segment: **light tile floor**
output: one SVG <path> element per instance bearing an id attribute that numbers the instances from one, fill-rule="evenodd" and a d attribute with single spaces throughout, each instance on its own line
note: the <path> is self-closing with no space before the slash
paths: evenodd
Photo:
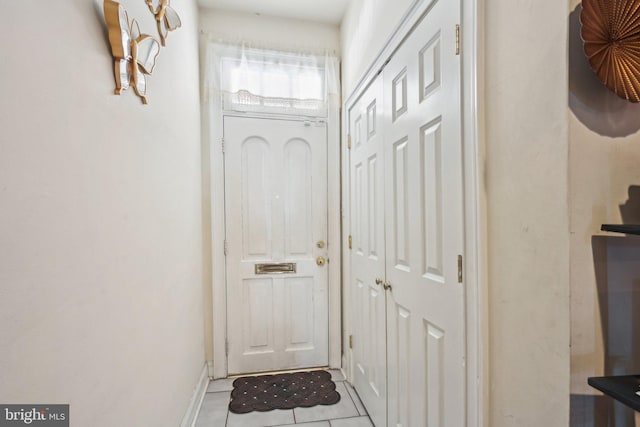
<path id="1" fill-rule="evenodd" d="M 320 405 L 309 408 L 296 408 L 289 410 L 276 410 L 265 412 L 253 412 L 246 414 L 238 414 L 230 413 L 228 409 L 233 379 L 217 380 L 210 382 L 196 422 L 196 427 L 270 427 L 275 426 L 282 427 L 295 426 L 318 427 L 373 427 L 365 409 L 355 391 L 345 380 L 340 371 L 336 370 L 329 370 L 331 374 L 341 398 L 337 404 L 328 406 Z"/>

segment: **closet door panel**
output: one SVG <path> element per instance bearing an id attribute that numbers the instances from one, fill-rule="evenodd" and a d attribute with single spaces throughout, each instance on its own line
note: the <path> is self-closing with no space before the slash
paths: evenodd
<path id="1" fill-rule="evenodd" d="M 465 425 L 465 372 L 464 287 L 458 280 L 458 256 L 463 255 L 462 152 L 460 94 L 460 58 L 456 53 L 455 28 L 459 21 L 459 3 L 436 0 L 417 27 L 396 52 L 383 71 L 385 104 L 384 122 L 386 263 L 388 330 L 388 426 L 417 426 L 436 427 Z"/>
<path id="2" fill-rule="evenodd" d="M 349 110 L 349 122 L 352 145 L 350 152 L 351 196 L 351 223 L 352 237 L 350 289 L 353 303 L 354 385 L 376 426 L 385 426 L 387 417 L 386 306 L 386 297 L 382 282 L 385 275 L 384 186 L 384 162 L 382 158 L 383 133 L 381 128 L 382 94 L 382 79 L 373 82 L 357 103 Z"/>

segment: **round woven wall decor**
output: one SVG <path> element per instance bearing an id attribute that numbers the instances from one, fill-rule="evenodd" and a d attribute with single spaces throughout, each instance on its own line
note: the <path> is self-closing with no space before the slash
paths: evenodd
<path id="1" fill-rule="evenodd" d="M 619 96 L 632 102 L 640 102 L 640 0 L 583 0 L 580 18 L 582 24 L 581 35 L 584 45 L 584 50 L 592 69 L 598 77 L 608 88 Z"/>

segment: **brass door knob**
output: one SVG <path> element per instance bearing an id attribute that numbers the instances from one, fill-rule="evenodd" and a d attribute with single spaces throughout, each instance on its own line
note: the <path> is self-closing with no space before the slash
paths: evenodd
<path id="1" fill-rule="evenodd" d="M 392 291 L 392 287 L 390 283 L 389 282 L 385 282 L 383 285 L 384 290 L 387 290 Z"/>
<path id="2" fill-rule="evenodd" d="M 321 256 L 316 259 L 316 264 L 319 266 L 324 266 L 326 262 L 325 258 Z"/>
<path id="3" fill-rule="evenodd" d="M 375 282 L 377 285 L 381 285 L 383 284 L 383 280 L 379 278 L 377 278 L 376 277 Z"/>
<path id="4" fill-rule="evenodd" d="M 322 240 L 321 240 L 316 243 L 317 247 L 321 249 L 325 247 L 325 242 Z"/>

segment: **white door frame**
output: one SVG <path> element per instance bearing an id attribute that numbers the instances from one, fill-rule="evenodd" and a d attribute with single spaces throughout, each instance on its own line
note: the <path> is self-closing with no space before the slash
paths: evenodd
<path id="1" fill-rule="evenodd" d="M 205 254 L 210 251 L 211 263 L 211 283 L 205 283 L 205 297 L 211 289 L 211 318 L 206 318 L 205 323 L 211 322 L 212 350 L 213 360 L 207 360 L 210 378 L 227 378 L 228 373 L 226 335 L 227 331 L 226 288 L 226 279 L 224 246 L 225 234 L 224 163 L 223 144 L 223 119 L 224 115 L 233 116 L 264 118 L 276 118 L 302 121 L 315 119 L 305 117 L 224 111 L 221 95 L 203 99 L 202 104 L 203 125 L 202 129 L 203 181 L 203 203 L 204 231 L 210 230 L 210 240 L 204 244 Z M 327 256 L 329 299 L 328 303 L 329 335 L 329 368 L 341 368 L 341 274 L 340 263 L 341 255 L 340 238 L 341 234 L 340 213 L 340 134 L 339 107 L 330 104 L 327 118 L 321 118 L 327 121 L 328 226 Z"/>
<path id="2" fill-rule="evenodd" d="M 483 0 L 460 0 L 462 7 L 461 37 L 462 73 L 461 77 L 463 158 L 464 176 L 465 254 L 464 264 L 466 309 L 467 383 L 466 411 L 467 415 L 467 427 L 481 427 L 489 425 L 488 310 L 488 298 L 486 250 L 486 197 L 484 193 L 484 169 L 483 86 L 483 65 L 479 53 L 483 51 Z M 350 234 L 349 153 L 347 146 L 349 110 L 381 70 L 431 5 L 433 0 L 414 0 L 410 8 L 347 99 L 343 109 L 342 169 L 343 177 L 343 246 L 348 248 L 348 238 Z M 343 366 L 347 372 L 347 378 L 353 382 L 353 355 L 349 345 L 349 337 L 353 332 L 351 316 L 351 292 L 345 292 L 343 302 L 345 306 L 343 330 Z M 351 273 L 348 249 L 343 251 L 343 279 L 347 284 Z"/>

